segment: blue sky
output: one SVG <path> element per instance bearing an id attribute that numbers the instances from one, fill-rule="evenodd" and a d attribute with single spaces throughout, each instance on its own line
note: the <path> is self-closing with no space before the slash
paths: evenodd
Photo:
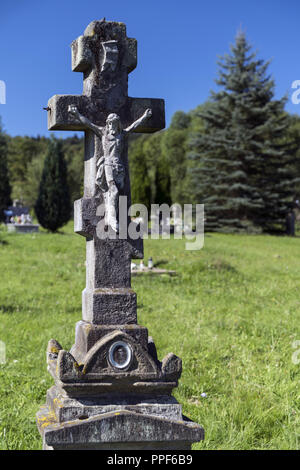
<path id="1" fill-rule="evenodd" d="M 53 94 L 82 94 L 82 74 L 72 72 L 70 46 L 72 40 L 78 37 L 92 20 L 103 18 L 126 23 L 128 36 L 138 39 L 138 68 L 129 75 L 129 95 L 139 97 L 158 97 L 165 98 L 167 125 L 176 110 L 189 111 L 208 98 L 211 89 L 216 88 L 214 81 L 217 75 L 217 56 L 229 52 L 229 47 L 241 25 L 260 58 L 273 60 L 269 70 L 276 82 L 276 98 L 291 92 L 291 83 L 300 78 L 300 0 L 211 0 L 152 0 L 148 2 L 139 0 L 109 0 L 105 1 L 87 0 L 0 0 L 0 79 L 6 83 L 6 104 L 0 104 L 0 113 L 6 132 L 12 135 L 48 135 L 46 113 L 42 108 Z M 293 113 L 300 114 L 300 105 L 293 105 L 290 99 L 285 109 Z M 68 136 L 69 132 L 58 132 L 58 136 Z"/>

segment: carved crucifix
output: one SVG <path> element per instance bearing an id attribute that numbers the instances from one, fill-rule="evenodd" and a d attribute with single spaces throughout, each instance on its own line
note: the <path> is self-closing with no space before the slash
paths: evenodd
<path id="1" fill-rule="evenodd" d="M 131 204 L 127 136 L 129 132 L 155 132 L 165 127 L 164 100 L 158 99 L 128 97 L 128 75 L 137 65 L 137 43 L 135 39 L 126 37 L 126 25 L 121 23 L 101 21 L 92 21 L 82 36 L 72 42 L 72 70 L 84 74 L 83 95 L 55 95 L 48 101 L 48 129 L 53 130 L 85 130 L 85 145 L 84 196 L 74 204 L 75 232 L 85 236 L 87 241 L 86 278 L 86 288 L 83 292 L 83 320 L 94 323 L 103 324 L 115 322 L 117 318 L 108 313 L 119 309 L 118 324 L 136 323 L 136 297 L 131 288 L 130 264 L 132 258 L 143 258 L 142 240 L 121 239 L 117 236 L 113 239 L 97 237 L 97 224 L 105 216 L 105 225 L 109 225 L 117 235 L 118 231 L 118 196 L 127 196 L 127 210 L 126 223 L 129 224 L 128 209 Z M 104 213 L 98 210 L 100 206 L 105 207 Z"/>
<path id="2" fill-rule="evenodd" d="M 97 126 L 84 116 L 79 113 L 76 106 L 72 105 L 69 108 L 69 112 L 88 129 L 92 130 L 96 137 L 101 138 L 102 148 L 102 154 L 97 156 L 96 167 L 97 165 L 97 171 L 95 183 L 99 191 L 103 193 L 105 210 L 105 227 L 109 227 L 117 233 L 119 232 L 119 224 L 118 220 L 119 212 L 119 195 L 124 186 L 125 178 L 125 168 L 122 159 L 122 149 L 126 135 L 133 131 L 149 117 L 152 115 L 151 109 L 147 109 L 142 117 L 123 130 L 119 115 L 113 113 L 109 114 L 107 118 L 105 127 Z"/>
<path id="3" fill-rule="evenodd" d="M 134 449 L 190 449 L 191 442 L 203 439 L 203 428 L 183 418 L 181 405 L 170 395 L 181 374 L 181 359 L 171 352 L 160 362 L 157 357 L 155 345 L 146 328 L 137 324 L 136 295 L 131 289 L 130 263 L 132 257 L 143 257 L 142 239 L 135 240 L 121 236 L 124 222 L 127 229 L 129 221 L 130 188 L 127 155 L 127 133 L 132 132 L 153 132 L 164 127 L 164 100 L 129 98 L 127 94 L 128 73 L 136 67 L 136 41 L 127 37 L 124 23 L 96 21 L 90 24 L 83 35 L 72 43 L 73 70 L 84 72 L 83 96 L 57 95 L 49 100 L 49 129 L 85 130 L 85 158 L 84 197 L 74 203 L 75 232 L 86 237 L 86 288 L 83 292 L 83 320 L 76 324 L 75 342 L 70 351 L 66 351 L 53 339 L 49 341 L 47 351 L 47 364 L 56 384 L 47 391 L 47 404 L 41 407 L 37 415 L 37 424 L 43 439 L 43 449 Z M 123 219 L 117 232 L 115 192 L 128 199 L 124 209 L 119 211 Z M 105 222 L 105 212 L 115 237 L 99 236 L 98 227 Z M 106 213 L 113 207 L 112 213 Z"/>

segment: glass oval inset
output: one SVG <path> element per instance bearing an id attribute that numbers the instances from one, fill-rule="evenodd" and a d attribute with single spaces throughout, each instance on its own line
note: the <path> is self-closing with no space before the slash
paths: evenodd
<path id="1" fill-rule="evenodd" d="M 112 366 L 119 369 L 125 369 L 130 364 L 132 357 L 132 351 L 129 345 L 126 343 L 122 341 L 117 341 L 110 346 L 109 353 L 109 361 Z"/>

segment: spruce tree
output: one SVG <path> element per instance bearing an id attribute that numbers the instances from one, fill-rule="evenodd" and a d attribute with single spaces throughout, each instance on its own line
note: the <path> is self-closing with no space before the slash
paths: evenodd
<path id="1" fill-rule="evenodd" d="M 195 180 L 199 201 L 205 204 L 206 222 L 206 230 L 229 232 L 234 231 L 273 231 L 283 228 L 289 203 L 293 197 L 295 179 L 290 169 L 291 157 L 291 145 L 283 138 L 289 125 L 288 115 L 284 112 L 285 98 L 274 100 L 274 81 L 266 74 L 269 63 L 256 58 L 256 53 L 250 52 L 251 46 L 247 43 L 244 33 L 239 32 L 235 43 L 231 48 L 231 55 L 227 54 L 218 61 L 220 68 L 219 77 L 216 81 L 221 90 L 212 94 L 210 102 L 205 111 L 200 113 L 205 125 L 205 131 L 194 135 L 191 141 L 192 150 L 191 156 L 199 160 L 199 169 Z"/>
<path id="2" fill-rule="evenodd" d="M 68 184 L 67 181 L 67 170 L 62 148 L 62 142 L 53 138 L 49 142 L 48 152 L 45 159 L 43 171 L 39 189 L 39 193 L 35 208 L 36 215 L 40 224 L 45 228 L 55 233 L 61 227 L 69 221 L 71 214 L 71 208 Z"/>
<path id="3" fill-rule="evenodd" d="M 7 145 L 6 138 L 2 130 L 1 121 L 0 119 L 0 221 L 5 221 L 4 211 L 11 203 L 11 187 L 9 181 L 7 162 Z"/>

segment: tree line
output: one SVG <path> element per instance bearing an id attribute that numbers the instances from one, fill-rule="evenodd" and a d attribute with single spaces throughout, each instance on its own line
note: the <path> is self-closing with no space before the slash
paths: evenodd
<path id="1" fill-rule="evenodd" d="M 131 136 L 129 143 L 129 160 L 132 195 L 132 202 L 145 204 L 149 208 L 152 203 L 205 204 L 205 226 L 208 231 L 263 233 L 284 231 L 286 217 L 300 195 L 300 116 L 288 114 L 284 109 L 287 98 L 275 99 L 275 82 L 268 72 L 269 62 L 257 58 L 243 32 L 238 32 L 229 54 L 219 59 L 219 75 L 216 81 L 219 90 L 213 92 L 207 101 L 188 113 L 179 110 L 174 114 L 168 129 L 152 134 Z M 71 215 L 71 202 L 83 196 L 83 139 L 76 136 L 60 139 L 41 137 L 10 137 L 0 128 L 0 216 L 12 199 L 18 199 L 35 210 L 39 220 L 47 207 L 52 219 L 59 213 L 62 225 Z M 44 187 L 54 187 L 51 198 L 42 193 Z M 65 202 L 66 207 L 60 213 L 58 199 Z M 53 223 L 49 230 L 55 230 Z"/>

